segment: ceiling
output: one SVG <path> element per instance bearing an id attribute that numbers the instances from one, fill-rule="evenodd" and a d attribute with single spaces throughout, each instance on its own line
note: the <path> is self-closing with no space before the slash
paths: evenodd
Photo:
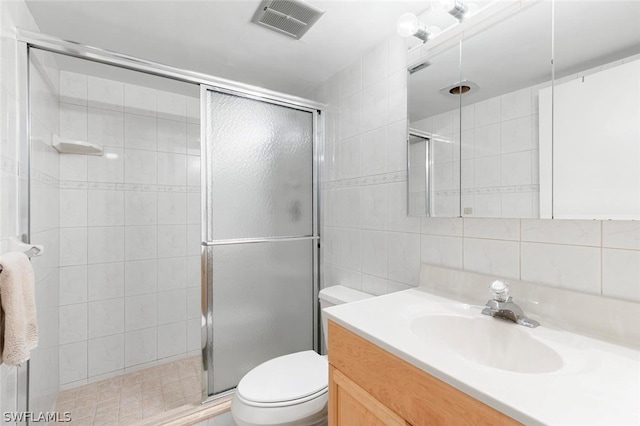
<path id="1" fill-rule="evenodd" d="M 609 0 L 603 1 L 583 0 L 555 1 L 555 38 L 552 42 L 552 3 L 544 1 L 534 4 L 509 18 L 463 41 L 460 46 L 455 46 L 428 59 L 431 65 L 411 75 L 409 85 L 409 101 L 410 121 L 415 121 L 458 108 L 460 101 L 458 96 L 442 93 L 440 89 L 456 84 L 459 80 L 469 80 L 479 86 L 461 97 L 463 105 L 477 102 L 527 87 L 551 81 L 551 58 L 554 57 L 556 79 L 583 71 L 621 59 L 640 54 L 640 0 Z M 552 43 L 555 51 L 552 55 Z"/>
<path id="2" fill-rule="evenodd" d="M 346 67 L 364 52 L 394 34 L 397 17 L 404 12 L 420 13 L 429 7 L 429 0 L 308 0 L 312 4 L 327 11 L 300 41 L 270 31 L 250 22 L 261 0 L 156 1 L 38 1 L 26 0 L 27 4 L 41 32 L 67 40 L 101 48 L 188 70 L 200 72 L 299 96 L 304 95 L 330 76 Z"/>

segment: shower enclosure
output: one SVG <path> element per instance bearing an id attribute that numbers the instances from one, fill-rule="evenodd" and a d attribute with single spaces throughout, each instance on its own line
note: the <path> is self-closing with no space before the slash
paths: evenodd
<path id="1" fill-rule="evenodd" d="M 158 419 L 181 407 L 201 403 L 200 278 L 200 205 L 199 86 L 32 48 L 29 52 L 30 70 L 30 118 L 32 157 L 30 176 L 31 237 L 45 246 L 44 256 L 33 259 L 40 294 L 49 296 L 38 300 L 41 341 L 32 358 L 29 390 L 34 412 L 49 411 L 55 399 L 57 412 L 72 412 L 72 420 L 95 424 Z"/>
<path id="2" fill-rule="evenodd" d="M 318 240 L 316 207 L 314 136 L 317 126 L 317 110 L 257 98 L 240 93 L 203 87 L 202 94 L 205 125 L 203 135 L 204 187 L 203 258 L 208 307 L 207 342 L 203 355 L 208 373 L 207 394 L 217 395 L 234 388 L 245 373 L 260 363 L 280 355 L 317 348 L 317 314 L 316 309 Z"/>
<path id="3" fill-rule="evenodd" d="M 34 260 L 41 346 L 33 352 L 28 374 L 19 374 L 19 406 L 32 412 L 71 411 L 74 420 L 135 421 L 156 419 L 158 409 L 170 413 L 227 395 L 247 371 L 267 359 L 291 352 L 318 348 L 318 172 L 319 106 L 307 101 L 33 33 L 21 32 L 24 91 L 19 98 L 21 153 L 29 169 L 20 185 L 23 241 L 45 245 L 45 254 Z M 53 149 L 56 141 L 64 142 L 67 148 Z"/>

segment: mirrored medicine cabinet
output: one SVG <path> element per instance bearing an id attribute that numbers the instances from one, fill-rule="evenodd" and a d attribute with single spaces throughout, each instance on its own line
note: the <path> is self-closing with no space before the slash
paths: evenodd
<path id="1" fill-rule="evenodd" d="M 640 219 L 640 29 L 640 2 L 619 0 L 593 2 L 587 0 L 565 1 L 534 1 L 498 23 L 467 37 L 448 48 L 427 56 L 409 67 L 408 100 L 409 107 L 408 158 L 408 212 L 409 216 L 595 219 Z"/>

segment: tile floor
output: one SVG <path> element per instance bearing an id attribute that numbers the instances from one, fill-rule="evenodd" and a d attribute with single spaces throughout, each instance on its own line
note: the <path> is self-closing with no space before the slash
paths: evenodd
<path id="1" fill-rule="evenodd" d="M 72 421 L 68 423 L 55 423 L 55 424 L 92 426 L 134 425 L 138 422 L 157 417 L 160 422 L 164 415 L 187 404 L 199 404 L 201 399 L 201 384 L 200 380 L 201 364 L 201 356 L 196 356 L 151 367 L 67 390 L 61 391 L 56 402 L 55 412 L 71 412 Z"/>

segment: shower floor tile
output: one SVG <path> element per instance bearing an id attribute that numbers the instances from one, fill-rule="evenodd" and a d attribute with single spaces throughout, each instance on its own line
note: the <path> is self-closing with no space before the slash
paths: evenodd
<path id="1" fill-rule="evenodd" d="M 171 412 L 187 404 L 196 405 L 200 404 L 201 386 L 200 382 L 201 372 L 201 356 L 195 356 L 155 366 L 97 382 L 62 391 L 58 395 L 55 411 L 60 413 L 69 412 L 71 416 L 71 422 L 53 424 L 101 426 L 122 425 L 134 425 L 150 418 L 157 418 L 159 422 L 164 415 L 170 416 Z"/>

